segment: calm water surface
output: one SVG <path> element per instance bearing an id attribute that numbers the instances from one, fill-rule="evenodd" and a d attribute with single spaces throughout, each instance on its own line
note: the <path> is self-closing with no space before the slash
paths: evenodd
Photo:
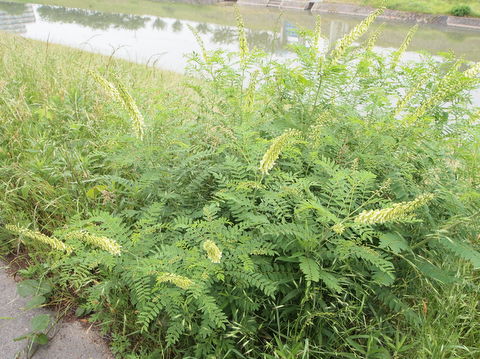
<path id="1" fill-rule="evenodd" d="M 111 55 L 132 61 L 151 64 L 166 69 L 183 72 L 187 61 L 184 54 L 199 50 L 194 36 L 189 28 L 192 27 L 198 31 L 208 49 L 219 49 L 232 50 L 237 49 L 235 19 L 232 7 L 227 5 L 207 6 L 176 4 L 165 5 L 165 16 L 157 16 L 107 13 L 98 11 L 32 4 L 16 4 L 0 1 L 0 31 L 16 32 L 25 37 L 69 46 L 107 55 Z M 249 44 L 265 50 L 278 59 L 289 58 L 288 45 L 299 41 L 296 28 L 312 28 L 316 19 L 311 13 L 304 11 L 294 11 L 282 12 L 277 9 L 254 7 L 240 7 L 246 25 Z M 452 51 L 458 55 L 473 61 L 480 61 L 480 31 L 471 31 L 438 26 L 421 25 L 406 55 L 407 60 L 419 58 L 421 50 L 433 54 Z M 338 39 L 351 30 L 361 18 L 330 15 L 322 15 L 322 33 L 324 37 L 324 46 L 329 47 Z M 386 23 L 378 43 L 377 51 L 386 51 L 399 46 L 411 25 L 402 23 Z M 480 102 L 480 93 L 475 93 L 476 102 Z"/>

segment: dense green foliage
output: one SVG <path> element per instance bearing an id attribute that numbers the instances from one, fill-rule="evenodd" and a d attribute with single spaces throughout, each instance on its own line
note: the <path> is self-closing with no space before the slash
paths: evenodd
<path id="1" fill-rule="evenodd" d="M 455 16 L 459 16 L 462 17 L 471 15 L 472 11 L 470 7 L 467 5 L 459 5 L 454 7 L 453 7 L 451 11 L 451 14 Z"/>
<path id="2" fill-rule="evenodd" d="M 414 31 L 410 32 L 397 51 L 383 57 L 372 51 L 377 34 L 354 46 L 374 19 L 374 13 L 325 54 L 320 31 L 304 34 L 305 41 L 293 47 L 294 59 L 280 62 L 248 46 L 244 29 L 239 18 L 239 53 L 201 51 L 192 55 L 186 88 L 177 96 L 156 78 L 158 72 L 106 59 L 101 64 L 79 60 L 62 71 L 62 57 L 49 54 L 21 58 L 23 42 L 16 38 L 2 40 L 0 119 L 3 125 L 0 140 L 0 206 L 5 251 L 26 247 L 31 265 L 21 273 L 53 284 L 58 300 L 75 303 L 77 314 L 99 323 L 112 335 L 112 347 L 120 357 L 205 358 L 424 358 L 479 357 L 477 341 L 480 330 L 478 272 L 480 265 L 479 243 L 479 112 L 470 103 L 470 91 L 479 86 L 478 64 L 460 72 L 463 62 L 448 56 L 439 61 L 425 55 L 419 63 L 405 63 L 401 59 Z"/>

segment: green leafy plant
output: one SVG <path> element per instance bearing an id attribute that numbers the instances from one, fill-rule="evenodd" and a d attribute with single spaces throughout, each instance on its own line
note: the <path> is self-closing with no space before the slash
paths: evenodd
<path id="1" fill-rule="evenodd" d="M 31 310 L 42 306 L 48 303 L 48 298 L 51 293 L 52 289 L 51 285 L 44 281 L 30 280 L 23 280 L 17 284 L 17 292 L 22 297 L 31 297 L 23 310 Z M 49 339 L 47 335 L 47 331 L 51 326 L 52 322 L 49 314 L 37 314 L 32 318 L 30 331 L 26 334 L 14 339 L 15 341 L 26 340 L 30 342 L 25 351 L 30 354 L 33 348 L 34 344 L 44 345 L 48 343 Z"/>
<path id="2" fill-rule="evenodd" d="M 456 5 L 458 6 L 454 6 L 451 10 L 451 14 L 455 16 L 463 17 L 471 15 L 472 11 L 470 7 L 467 5 Z"/>
<path id="3" fill-rule="evenodd" d="M 5 228 L 14 244 L 27 247 L 34 258 L 45 264 L 45 274 L 54 284 L 55 292 L 77 302 L 77 313 L 103 325 L 104 330 L 115 333 L 114 348 L 134 356 L 218 358 L 369 357 L 428 357 L 428 352 L 444 358 L 455 356 L 460 346 L 477 355 L 477 329 L 464 332 L 465 324 L 458 318 L 452 322 L 462 334 L 451 338 L 456 344 L 440 347 L 430 339 L 430 324 L 445 315 L 440 305 L 431 310 L 426 302 L 441 303 L 441 294 L 458 287 L 474 303 L 478 282 L 475 272 L 480 266 L 478 247 L 478 174 L 470 168 L 478 165 L 477 139 L 479 128 L 477 113 L 470 100 L 470 91 L 480 85 L 478 63 L 461 72 L 462 62 L 448 56 L 440 60 L 427 56 L 417 63 L 401 61 L 415 30 L 409 32 L 397 52 L 384 56 L 372 52 L 378 33 L 356 44 L 378 15 L 378 10 L 336 43 L 329 54 L 318 48 L 320 32 L 305 32 L 304 40 L 291 48 L 295 58 L 282 63 L 247 45 L 246 31 L 239 20 L 239 52 L 203 51 L 190 57 L 189 95 L 173 104 L 182 109 L 167 116 L 149 111 L 122 79 L 123 96 L 118 96 L 119 85 L 91 73 L 83 81 L 87 89 L 84 100 L 86 111 L 99 111 L 101 120 L 82 135 L 78 146 L 78 133 L 68 115 L 59 126 L 60 114 L 40 110 L 39 134 L 17 122 L 8 123 L 6 133 L 21 133 L 1 138 L 8 154 L 3 173 L 16 180 L 2 182 Z M 20 153 L 28 149 L 49 148 L 57 130 L 62 141 L 73 147 L 82 160 L 66 161 L 89 173 L 72 184 L 69 175 L 61 176 L 65 161 L 50 151 L 45 166 Z M 33 209 L 20 200 L 22 193 L 42 204 L 39 198 L 57 199 L 50 187 L 56 182 L 66 199 L 58 199 L 58 209 L 40 205 Z M 11 80 L 8 101 L 16 100 L 18 81 Z M 13 138 L 35 138 L 19 149 Z M 118 101 L 134 121 L 130 122 L 116 109 Z M 36 164 L 33 176 L 25 176 L 22 171 Z M 463 299 L 456 296 L 449 301 L 452 308 Z M 111 93 L 97 92 L 98 82 Z M 75 199 L 76 209 L 67 205 Z M 183 110 L 188 97 L 189 111 Z"/>
<path id="4" fill-rule="evenodd" d="M 15 338 L 15 341 L 24 340 L 30 340 L 34 343 L 44 345 L 48 343 L 48 336 L 44 333 L 48 328 L 50 324 L 51 320 L 49 314 L 40 314 L 33 317 L 31 323 L 31 331 L 25 335 L 21 336 L 22 337 Z"/>
<path id="5" fill-rule="evenodd" d="M 41 306 L 47 303 L 47 299 L 49 294 L 51 294 L 52 289 L 51 285 L 45 282 L 41 282 L 34 280 L 28 279 L 30 280 L 23 280 L 17 284 L 17 290 L 18 294 L 22 297 L 30 297 L 29 303 L 27 301 L 26 308 L 27 310 L 36 308 Z"/>

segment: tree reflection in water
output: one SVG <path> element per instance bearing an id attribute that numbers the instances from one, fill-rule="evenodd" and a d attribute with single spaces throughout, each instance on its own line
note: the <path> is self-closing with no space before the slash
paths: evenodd
<path id="1" fill-rule="evenodd" d="M 289 37 L 285 35 L 283 30 L 279 33 L 270 31 L 246 30 L 247 41 L 250 45 L 269 52 L 278 52 L 286 49 L 285 47 L 289 42 Z M 211 30 L 212 38 L 211 38 L 214 43 L 221 44 L 229 44 L 237 42 L 237 28 L 230 26 L 219 26 Z"/>
<path id="2" fill-rule="evenodd" d="M 137 15 L 123 14 L 106 13 L 88 10 L 78 9 L 70 9 L 61 7 L 42 6 L 38 8 L 38 14 L 44 19 L 53 22 L 58 22 L 79 24 L 93 28 L 105 30 L 111 27 L 128 29 L 132 30 L 136 30 L 144 27 L 149 18 Z"/>
<path id="3" fill-rule="evenodd" d="M 152 17 L 127 14 L 123 14 L 105 13 L 96 11 L 80 9 L 74 9 L 42 5 L 38 9 L 38 13 L 42 19 L 52 22 L 72 23 L 87 26 L 91 28 L 105 30 L 111 28 L 119 28 L 131 30 L 137 30 L 146 27 Z M 279 32 L 264 30 L 256 30 L 246 29 L 246 33 L 249 44 L 267 52 L 279 52 L 286 51 L 286 45 L 290 42 L 295 42 L 296 38 L 294 35 L 295 29 L 291 24 L 284 22 Z M 206 23 L 198 23 L 195 27 L 196 31 L 204 36 L 210 37 L 211 41 L 216 44 L 235 44 L 237 41 L 237 29 L 235 25 L 214 25 Z M 164 31 L 168 29 L 168 19 L 155 18 L 151 24 L 151 28 L 155 30 Z M 184 23 L 177 18 L 171 25 L 171 31 L 177 33 L 182 31 L 184 27 Z M 23 9 L 24 4 L 8 4 L 13 9 Z"/>
<path id="4" fill-rule="evenodd" d="M 167 24 L 163 19 L 159 18 L 158 18 L 153 22 L 152 26 L 154 29 L 163 30 L 166 28 Z"/>
<path id="5" fill-rule="evenodd" d="M 199 23 L 196 27 L 196 31 L 201 34 L 206 34 L 211 31 L 209 25 L 210 24 L 203 23 Z"/>
<path id="6" fill-rule="evenodd" d="M 172 28 L 173 32 L 180 32 L 182 30 L 183 26 L 182 22 L 178 20 L 177 20 L 172 24 Z"/>

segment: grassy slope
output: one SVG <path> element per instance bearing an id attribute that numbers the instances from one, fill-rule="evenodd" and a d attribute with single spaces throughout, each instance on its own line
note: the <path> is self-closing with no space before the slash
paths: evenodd
<path id="1" fill-rule="evenodd" d="M 59 76 L 66 75 L 67 77 L 71 75 L 71 70 L 87 70 L 107 66 L 115 67 L 116 70 L 130 73 L 138 79 L 144 82 L 161 78 L 166 80 L 161 84 L 177 84 L 182 80 L 183 76 L 171 71 L 161 70 L 154 68 L 148 68 L 144 65 L 137 64 L 123 60 L 79 50 L 64 46 L 34 40 L 26 39 L 20 36 L 3 32 L 0 32 L 0 52 L 3 62 L 0 68 L 4 71 L 8 70 L 7 61 L 18 61 L 20 64 L 22 58 L 28 58 L 31 63 L 39 66 L 39 70 L 48 70 L 43 68 L 49 61 L 53 61 L 59 65 L 63 65 L 54 70 L 59 72 Z M 155 86 L 160 85 L 153 81 L 150 85 Z M 16 70 L 12 67 L 12 71 Z"/>
<path id="2" fill-rule="evenodd" d="M 472 10 L 471 16 L 480 16 L 480 2 L 476 0 L 327 0 L 327 2 L 350 3 L 377 7 L 385 5 L 390 9 L 413 12 L 432 14 L 450 14 L 453 7 L 460 5 L 468 5 Z"/>
<path id="3" fill-rule="evenodd" d="M 70 96 L 81 96 L 83 101 L 94 99 L 98 106 L 95 110 L 111 110 L 98 96 L 98 87 L 88 74 L 89 71 L 110 72 L 116 73 L 132 90 L 135 97 L 140 99 L 141 111 L 157 111 L 162 106 L 171 106 L 172 101 L 182 101 L 182 97 L 191 95 L 184 85 L 185 76 L 175 72 L 135 63 L 109 56 L 99 55 L 65 46 L 28 39 L 12 34 L 0 32 L 0 95 L 4 95 L 3 100 L 10 95 L 18 100 L 12 119 L 23 114 L 27 117 L 33 113 L 22 113 L 22 110 L 29 111 L 34 107 L 51 106 L 48 102 L 50 98 L 56 98 L 66 102 Z M 104 117 L 105 113 L 98 112 L 84 113 L 78 116 L 86 116 L 92 119 L 95 115 Z M 20 92 L 16 93 L 16 87 L 19 83 L 23 84 Z M 25 97 L 25 91 L 30 95 Z M 20 117 L 16 120 L 25 120 Z M 68 104 L 64 102 L 61 106 Z"/>
<path id="4" fill-rule="evenodd" d="M 15 35 L 0 33 L 0 116 L 4 138 L 30 138 L 28 142 L 20 141 L 11 149 L 9 143 L 0 141 L 0 164 L 7 160 L 13 151 L 17 162 L 21 164 L 26 176 L 22 182 L 26 192 L 19 195 L 26 211 L 37 206 L 47 210 L 39 214 L 47 228 L 62 219 L 84 208 L 83 200 L 78 201 L 72 193 L 81 193 L 88 185 L 89 174 L 98 166 L 90 153 L 96 151 L 109 151 L 108 134 L 117 133 L 128 127 L 128 117 L 107 96 L 90 77 L 87 71 L 116 72 L 128 86 L 133 88 L 132 93 L 139 101 L 140 110 L 148 117 L 169 117 L 171 108 L 176 108 L 185 90 L 181 84 L 184 77 L 178 74 L 62 46 L 24 39 Z M 63 172 L 46 171 L 49 161 L 62 161 L 70 175 L 66 176 Z M 59 119 L 59 126 L 53 131 L 48 123 L 53 118 Z M 35 183 L 40 190 L 38 195 L 26 190 Z M 16 215 L 3 207 L 2 216 Z M 1 182 L 5 186 L 12 186 L 12 181 Z M 1 172 L 2 180 L 9 177 Z M 53 182 L 42 180 L 46 176 Z M 7 171 L 7 167 L 2 165 L 2 171 Z M 38 124 L 31 127 L 32 121 Z M 29 153 L 37 154 L 30 157 Z M 78 154 L 72 155 L 77 150 Z"/>

